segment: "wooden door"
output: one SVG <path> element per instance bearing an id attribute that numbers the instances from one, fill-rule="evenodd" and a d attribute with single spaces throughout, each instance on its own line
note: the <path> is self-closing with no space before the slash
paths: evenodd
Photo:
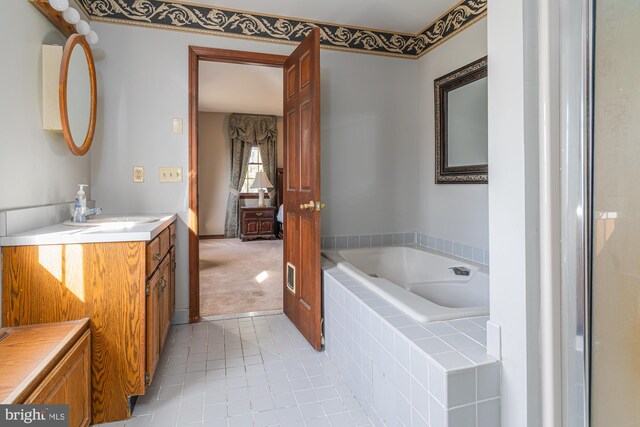
<path id="1" fill-rule="evenodd" d="M 316 27 L 285 61 L 284 70 L 284 229 L 284 279 L 283 308 L 285 313 L 316 350 L 322 347 L 322 302 L 320 259 L 320 69 L 319 31 Z"/>

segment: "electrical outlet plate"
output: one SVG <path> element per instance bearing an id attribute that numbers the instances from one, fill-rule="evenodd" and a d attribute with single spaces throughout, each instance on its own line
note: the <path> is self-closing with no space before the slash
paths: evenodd
<path id="1" fill-rule="evenodd" d="M 137 166 L 133 167 L 133 182 L 136 183 L 143 183 L 144 181 L 144 168 L 140 166 Z"/>
<path id="2" fill-rule="evenodd" d="M 173 118 L 172 123 L 172 130 L 174 134 L 182 134 L 183 132 L 183 122 L 182 118 Z"/>
<path id="3" fill-rule="evenodd" d="M 182 177 L 182 168 L 178 167 L 160 167 L 160 183 L 173 183 L 182 182 L 183 178 Z"/>

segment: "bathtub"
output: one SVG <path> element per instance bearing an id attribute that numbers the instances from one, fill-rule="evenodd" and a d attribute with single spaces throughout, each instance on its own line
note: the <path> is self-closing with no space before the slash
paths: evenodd
<path id="1" fill-rule="evenodd" d="M 334 263 L 339 268 L 418 322 L 430 322 L 485 315 L 489 315 L 489 278 L 487 269 L 456 258 L 438 254 L 418 247 L 382 247 L 378 248 L 347 249 L 332 251 L 324 251 L 323 255 Z M 454 274 L 450 267 L 467 267 L 470 271 L 469 276 L 459 276 Z"/>

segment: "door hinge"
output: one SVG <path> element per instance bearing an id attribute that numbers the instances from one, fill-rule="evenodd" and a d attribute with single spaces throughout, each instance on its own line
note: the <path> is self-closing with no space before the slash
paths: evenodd
<path id="1" fill-rule="evenodd" d="M 148 387 L 150 384 L 150 374 L 149 372 L 145 372 L 145 383 Z"/>
<path id="2" fill-rule="evenodd" d="M 324 327 L 324 318 L 321 318 L 321 345 L 324 346 L 325 344 Z"/>
<path id="3" fill-rule="evenodd" d="M 146 284 L 145 288 L 145 292 L 146 296 L 149 296 L 150 294 L 150 288 L 149 284 Z"/>

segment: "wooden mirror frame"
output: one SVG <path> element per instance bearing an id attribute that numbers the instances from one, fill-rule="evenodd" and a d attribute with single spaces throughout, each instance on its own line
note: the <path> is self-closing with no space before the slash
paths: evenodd
<path id="1" fill-rule="evenodd" d="M 81 156 L 86 154 L 89 150 L 92 143 L 95 131 L 97 104 L 97 87 L 95 65 L 90 46 L 83 35 L 77 34 L 71 34 L 66 43 L 63 51 L 60 69 L 59 84 L 59 101 L 62 129 L 68 148 L 74 155 Z M 91 91 L 89 127 L 82 146 L 77 146 L 74 141 L 69 124 L 69 113 L 67 103 L 67 85 L 69 66 L 72 53 L 76 45 L 80 45 L 83 49 L 87 60 L 90 80 Z"/>
<path id="2" fill-rule="evenodd" d="M 435 122 L 435 184 L 448 183 L 461 183 L 484 184 L 488 183 L 488 164 L 456 166 L 448 166 L 447 159 L 447 126 L 448 92 L 452 91 L 479 79 L 487 77 L 487 58 L 486 56 L 437 79 L 434 82 Z"/>

